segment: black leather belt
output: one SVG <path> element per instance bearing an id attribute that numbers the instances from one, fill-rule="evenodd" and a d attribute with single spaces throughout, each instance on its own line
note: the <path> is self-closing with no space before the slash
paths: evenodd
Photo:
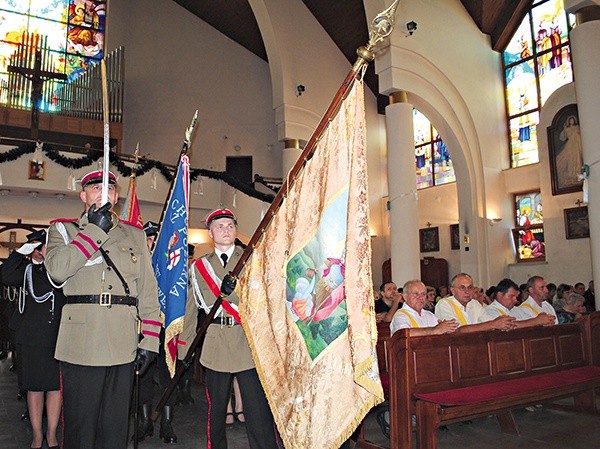
<path id="1" fill-rule="evenodd" d="M 109 293 L 104 293 L 101 295 L 83 295 L 67 296 L 67 304 L 99 304 L 103 306 L 120 305 L 137 306 L 137 298 L 127 296 L 113 295 Z"/>
<path id="2" fill-rule="evenodd" d="M 221 326 L 232 327 L 238 325 L 234 318 L 230 316 L 225 316 L 227 317 L 214 318 L 211 322 L 211 324 L 220 324 Z"/>

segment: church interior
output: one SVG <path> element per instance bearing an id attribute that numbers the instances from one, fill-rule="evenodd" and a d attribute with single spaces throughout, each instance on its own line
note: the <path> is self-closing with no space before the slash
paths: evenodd
<path id="1" fill-rule="evenodd" d="M 77 42 L 73 26 L 62 54 L 51 49 L 42 62 L 47 74 L 66 73 L 68 80 L 40 76 L 44 97 L 37 115 L 32 112 L 30 75 L 8 71 L 20 63 L 4 59 L 0 130 L 2 134 L 0 203 L 1 241 L 4 248 L 21 239 L 29 225 L 43 226 L 56 216 L 75 217 L 81 212 L 74 181 L 98 164 L 98 158 L 82 159 L 91 149 L 103 150 L 102 98 L 91 95 L 86 104 L 64 104 L 93 90 L 94 76 L 84 77 L 72 54 L 80 53 L 79 64 L 93 71 L 102 55 L 110 62 L 110 146 L 118 156 L 121 201 L 127 194 L 129 173 L 137 166 L 137 191 L 143 220 L 158 220 L 167 195 L 171 173 L 192 115 L 198 109 L 198 123 L 189 152 L 192 170 L 190 224 L 193 243 L 202 248 L 206 241 L 200 222 L 209 210 L 220 205 L 236 208 L 241 234 L 249 239 L 355 59 L 355 50 L 367 42 L 369 21 L 392 2 L 355 0 L 326 7 L 317 1 L 256 2 L 234 1 L 222 4 L 164 0 L 148 2 L 142 9 L 127 1 L 94 4 L 101 17 L 95 45 Z M 566 105 L 579 112 L 584 161 L 591 169 L 589 185 L 593 192 L 593 149 L 587 148 L 581 99 L 591 97 L 586 87 L 578 89 L 574 80 L 577 58 L 571 35 L 595 25 L 594 8 L 572 1 L 568 12 L 561 1 L 494 2 L 493 6 L 470 0 L 433 2 L 407 0 L 399 3 L 394 33 L 377 48 L 376 57 L 364 75 L 368 150 L 370 229 L 374 286 L 392 277 L 397 283 L 423 276 L 428 282 L 443 285 L 456 273 L 468 271 L 483 288 L 507 276 L 520 283 L 536 273 L 555 283 L 586 283 L 593 278 L 592 247 L 580 168 L 567 180 L 559 154 L 565 145 L 555 124 Z M 8 42 L 24 27 L 15 17 L 2 25 L 4 47 L 25 48 Z M 559 48 L 544 54 L 538 36 L 556 30 Z M 32 19 L 29 34 L 44 29 Z M 413 113 L 392 111 L 405 106 Z M 24 96 L 18 104 L 13 90 Z"/>
<path id="2" fill-rule="evenodd" d="M 78 217 L 83 211 L 76 180 L 101 166 L 103 148 L 111 147 L 111 170 L 118 176 L 119 209 L 124 206 L 133 172 L 142 220 L 160 221 L 187 128 L 198 113 L 189 151 L 191 172 L 188 240 L 200 255 L 212 249 L 202 220 L 217 207 L 233 209 L 239 225 L 238 237 L 247 244 L 357 57 L 356 50 L 368 41 L 372 18 L 392 4 L 392 0 L 237 0 L 196 2 L 191 0 L 101 1 L 0 1 L 0 261 L 21 244 L 30 231 L 47 227 L 54 218 Z M 393 33 L 376 47 L 375 59 L 364 72 L 372 283 L 376 291 L 382 282 L 392 280 L 399 286 L 417 277 L 435 288 L 448 285 L 455 274 L 468 273 L 483 290 L 508 277 L 520 285 L 536 274 L 555 284 L 587 283 L 600 275 L 600 244 L 590 230 L 600 213 L 600 181 L 596 145 L 599 140 L 597 74 L 600 69 L 600 35 L 600 0 L 400 0 Z M 528 446 L 515 438 L 502 440 L 506 447 L 567 447 L 566 432 L 552 443 L 548 443 L 562 416 L 544 409 L 536 418 L 526 413 L 519 417 L 535 428 L 541 415 L 543 434 L 528 437 Z M 491 425 L 482 421 L 466 431 L 440 435 L 440 447 L 470 447 Z M 105 60 L 108 82 L 103 86 L 101 60 Z M 581 425 L 598 432 L 595 422 L 581 420 Z M 583 429 L 578 447 L 587 447 Z M 369 432 L 379 432 L 373 418 Z"/>

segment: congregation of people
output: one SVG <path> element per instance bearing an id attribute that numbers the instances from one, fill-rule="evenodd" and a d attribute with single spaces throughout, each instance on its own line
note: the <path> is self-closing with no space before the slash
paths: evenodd
<path id="1" fill-rule="evenodd" d="M 466 273 L 459 273 L 452 278 L 450 286 L 431 287 L 418 280 L 409 280 L 400 288 L 392 281 L 385 281 L 375 293 L 375 308 L 377 322 L 389 323 L 391 333 L 403 328 L 411 328 L 411 334 L 420 335 L 436 334 L 452 332 L 469 332 L 495 329 L 503 331 L 532 326 L 545 326 L 573 322 L 582 316 L 595 310 L 594 282 L 590 281 L 587 288 L 581 281 L 573 285 L 548 283 L 542 276 L 533 276 L 524 284 L 519 285 L 510 279 L 503 279 L 496 285 L 485 289 L 475 285 L 471 276 Z"/>

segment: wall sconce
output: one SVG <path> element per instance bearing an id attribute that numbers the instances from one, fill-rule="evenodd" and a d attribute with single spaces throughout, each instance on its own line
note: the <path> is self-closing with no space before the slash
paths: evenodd
<path id="1" fill-rule="evenodd" d="M 498 217 L 494 217 L 496 218 L 488 218 L 488 223 L 489 221 L 490 226 L 492 226 L 496 223 L 498 223 L 502 221 L 502 218 Z"/>
<path id="2" fill-rule="evenodd" d="M 297 96 L 301 96 L 306 90 L 306 87 L 304 85 L 300 84 L 296 87 L 297 92 Z"/>

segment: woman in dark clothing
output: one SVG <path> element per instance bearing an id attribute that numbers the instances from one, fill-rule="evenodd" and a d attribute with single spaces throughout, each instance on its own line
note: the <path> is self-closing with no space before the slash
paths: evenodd
<path id="1" fill-rule="evenodd" d="M 18 303 L 18 312 L 22 315 L 16 336 L 17 349 L 22 365 L 22 384 L 27 393 L 27 400 L 33 436 L 31 448 L 41 448 L 43 441 L 42 418 L 45 405 L 48 425 L 46 436 L 49 448 L 58 448 L 56 434 L 61 407 L 60 379 L 58 362 L 54 358 L 55 349 L 61 310 L 65 302 L 62 291 L 53 287 L 49 281 L 43 263 L 46 249 L 45 245 L 46 235 L 45 231 L 37 231 L 27 236 L 28 242 L 12 253 L 2 266 L 2 282 L 8 285 L 23 286 L 23 291 Z"/>

